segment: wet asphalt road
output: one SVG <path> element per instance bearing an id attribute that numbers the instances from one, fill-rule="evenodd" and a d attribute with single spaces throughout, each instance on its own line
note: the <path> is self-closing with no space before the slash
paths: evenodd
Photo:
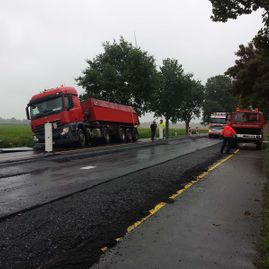
<path id="1" fill-rule="evenodd" d="M 264 185 L 267 180 L 263 172 L 262 162 L 263 162 L 262 152 L 250 146 L 243 146 L 240 152 L 213 171 L 201 181 L 185 192 L 172 204 L 168 204 L 152 217 L 123 239 L 119 244 L 104 255 L 99 263 L 91 268 L 98 269 L 112 269 L 158 268 L 227 269 L 252 269 L 256 268 L 255 264 L 258 253 L 259 235 L 261 229 L 262 213 L 262 204 Z"/>
<path id="2" fill-rule="evenodd" d="M 194 139 L 190 139 L 169 141 L 167 144 L 144 148 L 135 148 L 127 151 L 108 154 L 107 155 L 81 159 L 76 157 L 67 159 L 63 156 L 32 162 L 22 163 L 2 164 L 0 171 L 0 218 L 19 212 L 26 209 L 35 207 L 74 193 L 97 185 L 118 177 L 158 164 L 195 151 L 201 149 L 211 146 L 220 142 L 219 140 L 214 140 L 206 138 Z"/>
<path id="3" fill-rule="evenodd" d="M 127 227 L 147 214 L 148 210 L 161 201 L 170 202 L 168 198 L 176 190 L 182 187 L 195 176 L 221 157 L 219 153 L 219 140 L 202 139 L 187 141 L 172 141 L 165 145 L 114 153 L 114 154 L 63 162 L 59 159 L 55 160 L 46 160 L 35 162 L 36 170 L 32 170 L 31 163 L 19 164 L 11 169 L 1 167 L 2 184 L 1 203 L 5 203 L 9 198 L 11 210 L 17 210 L 36 203 L 36 200 L 48 201 L 72 191 L 83 190 L 74 194 L 18 214 L 0 220 L 0 268 L 66 268 L 89 268 L 93 263 L 98 261 L 103 246 L 111 246 L 115 244 L 115 238 L 123 236 L 126 232 Z M 80 169 L 87 166 L 97 166 L 90 169 Z M 54 196 L 46 197 L 52 192 Z"/>

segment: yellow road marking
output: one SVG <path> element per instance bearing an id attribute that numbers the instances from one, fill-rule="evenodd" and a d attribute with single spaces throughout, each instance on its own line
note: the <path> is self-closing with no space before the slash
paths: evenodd
<path id="1" fill-rule="evenodd" d="M 159 211 L 162 207 L 164 207 L 166 203 L 162 202 L 158 204 L 154 207 L 154 208 L 149 211 L 151 213 L 148 215 L 152 215 Z"/>
<path id="2" fill-rule="evenodd" d="M 203 178 L 207 175 L 213 170 L 217 168 L 220 165 L 231 158 L 237 153 L 240 152 L 238 148 L 236 151 L 212 166 L 206 171 L 197 176 L 196 178 L 187 184 L 182 188 L 176 191 L 176 193 L 171 195 L 169 198 L 174 200 L 177 197 Z M 153 209 L 149 210 L 149 214 L 144 217 L 140 220 L 136 221 L 135 223 L 131 225 L 127 228 L 126 233 L 129 233 L 139 226 L 149 218 L 155 214 L 162 208 L 167 204 L 163 202 L 158 203 Z M 101 250 L 104 254 L 108 249 L 108 247 L 104 246 L 106 247 L 101 248 Z M 115 239 L 115 241 L 119 242 L 122 238 L 123 237 L 120 237 Z"/>
<path id="3" fill-rule="evenodd" d="M 104 254 L 108 249 L 108 247 L 104 246 L 106 247 L 101 248 L 101 250 Z"/>
<path id="4" fill-rule="evenodd" d="M 163 202 L 160 202 L 160 203 L 156 205 L 153 209 L 149 210 L 149 214 L 141 219 L 142 220 L 137 221 L 133 224 L 128 227 L 127 229 L 127 233 L 129 233 L 140 225 L 146 220 L 157 212 L 163 207 L 167 204 Z"/>
<path id="5" fill-rule="evenodd" d="M 206 171 L 202 173 L 195 178 L 195 180 L 193 180 L 189 183 L 185 185 L 182 189 L 178 190 L 175 194 L 171 195 L 169 198 L 174 200 L 177 197 L 192 186 L 192 185 L 196 183 L 203 178 L 209 174 L 209 172 L 210 172 L 226 161 L 230 159 L 233 155 L 239 152 L 239 149 L 238 149 L 232 154 L 231 154 L 217 163 L 213 165 Z"/>

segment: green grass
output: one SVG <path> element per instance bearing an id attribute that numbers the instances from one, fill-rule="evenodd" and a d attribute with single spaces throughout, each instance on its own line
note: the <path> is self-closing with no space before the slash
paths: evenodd
<path id="1" fill-rule="evenodd" d="M 269 182 L 267 182 L 265 189 L 264 195 L 263 222 L 263 227 L 261 237 L 261 257 L 258 262 L 259 268 L 269 268 Z M 265 149 L 264 153 L 265 171 L 268 179 L 269 177 L 269 147 L 268 145 Z M 269 134 L 267 134 L 264 139 L 268 141 L 269 139 Z"/>
<path id="2" fill-rule="evenodd" d="M 30 147 L 33 146 L 33 142 L 31 129 L 30 125 L 24 124 L 0 124 L 0 148 L 13 147 L 19 147 L 26 146 Z"/>
<path id="3" fill-rule="evenodd" d="M 150 128 L 145 128 L 139 127 L 138 130 L 139 134 L 139 138 L 150 138 L 151 136 L 150 132 Z M 185 134 L 185 130 L 183 129 L 176 129 L 177 135 L 183 135 Z M 169 129 L 169 136 L 175 136 L 175 129 Z M 158 129 L 157 131 L 157 137 L 158 135 Z"/>

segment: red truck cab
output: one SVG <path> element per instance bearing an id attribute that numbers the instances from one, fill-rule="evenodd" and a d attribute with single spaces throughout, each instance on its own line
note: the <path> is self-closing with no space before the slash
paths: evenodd
<path id="1" fill-rule="evenodd" d="M 243 109 L 237 108 L 235 112 L 233 112 L 231 118 L 230 123 L 233 129 L 236 131 L 237 135 L 237 142 L 242 142 L 249 143 L 251 142 L 256 144 L 256 149 L 261 149 L 263 138 L 263 130 L 265 122 L 265 120 L 262 112 L 260 112 L 257 108 L 254 110 Z"/>
<path id="2" fill-rule="evenodd" d="M 209 122 L 209 126 L 208 137 L 220 137 L 221 133 L 229 118 L 229 115 L 231 115 L 227 112 L 213 112 L 210 116 Z"/>
<path id="3" fill-rule="evenodd" d="M 34 140 L 36 144 L 44 144 L 45 140 L 44 128 L 44 124 L 48 122 L 52 123 L 53 131 L 53 138 L 54 144 L 67 144 L 78 143 L 83 147 L 92 140 L 100 138 L 104 138 L 106 142 L 110 142 L 111 136 L 118 136 L 121 141 L 130 140 L 137 140 L 138 136 L 137 125 L 139 124 L 137 115 L 132 107 L 95 99 L 91 98 L 81 103 L 78 97 L 78 93 L 74 87 L 66 87 L 62 86 L 57 88 L 46 90 L 33 96 L 32 97 L 26 108 L 27 118 L 31 120 L 31 124 Z"/>

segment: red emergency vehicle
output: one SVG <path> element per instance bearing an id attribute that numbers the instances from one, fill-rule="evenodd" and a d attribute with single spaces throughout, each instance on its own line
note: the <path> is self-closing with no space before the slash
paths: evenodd
<path id="1" fill-rule="evenodd" d="M 263 130 L 265 122 L 265 120 L 262 112 L 259 111 L 258 108 L 254 109 L 255 110 L 243 109 L 237 108 L 235 112 L 233 112 L 230 121 L 232 128 L 236 131 L 237 135 L 237 142 L 243 142 L 247 143 L 251 142 L 256 144 L 256 149 L 261 149 L 263 138 Z"/>
<path id="2" fill-rule="evenodd" d="M 91 142 L 97 139 L 103 138 L 107 144 L 112 138 L 116 138 L 123 142 L 126 141 L 136 141 L 138 137 L 137 127 L 139 123 L 138 117 L 133 107 L 109 102 L 92 98 L 87 99 L 86 101 L 80 102 L 77 91 L 74 87 L 66 87 L 62 86 L 57 88 L 46 90 L 33 96 L 26 108 L 27 118 L 31 120 L 31 124 L 34 140 L 36 145 L 43 145 L 45 141 L 44 130 L 44 124 L 48 122 L 52 123 L 53 129 L 53 141 L 55 145 L 71 143 L 77 143 L 81 146 L 85 146 Z"/>
<path id="3" fill-rule="evenodd" d="M 209 126 L 208 137 L 220 137 L 221 132 L 223 129 L 229 118 L 229 113 L 227 112 L 213 112 L 210 116 L 209 122 Z"/>

